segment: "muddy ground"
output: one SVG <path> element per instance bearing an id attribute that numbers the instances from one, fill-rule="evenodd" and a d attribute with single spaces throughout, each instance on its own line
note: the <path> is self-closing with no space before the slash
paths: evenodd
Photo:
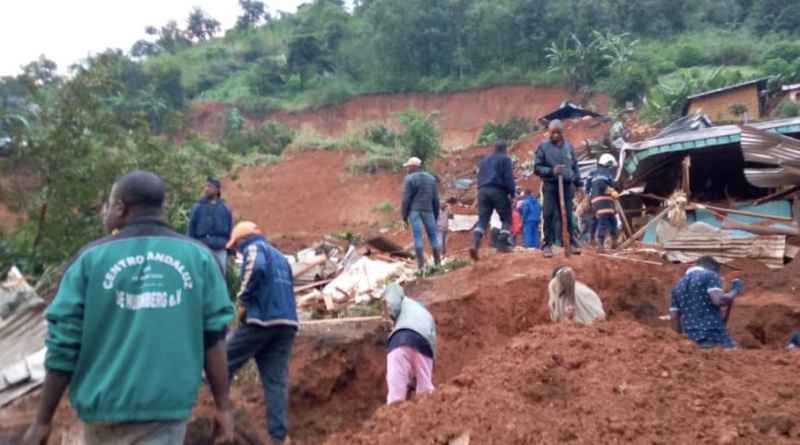
<path id="1" fill-rule="evenodd" d="M 297 340 L 291 366 L 290 413 L 292 441 L 296 444 L 449 444 L 453 439 L 469 435 L 472 444 L 589 443 L 684 443 L 763 444 L 800 443 L 800 381 L 797 376 L 800 354 L 790 355 L 781 350 L 791 330 L 800 327 L 800 298 L 797 293 L 800 262 L 778 273 L 750 267 L 725 268 L 725 278 L 743 277 L 748 292 L 736 302 L 729 328 L 742 348 L 732 352 L 702 351 L 669 330 L 660 316 L 666 314 L 669 290 L 687 267 L 676 265 L 657 266 L 598 257 L 588 253 L 570 258 L 544 259 L 534 251 L 497 255 L 487 249 L 481 261 L 445 275 L 417 281 L 407 291 L 427 304 L 438 321 L 439 346 L 434 378 L 438 391 L 395 406 L 385 407 L 385 329 L 378 323 L 355 323 L 336 329 L 304 329 Z M 276 166 L 243 168 L 224 182 L 224 193 L 238 218 L 255 219 L 279 247 L 291 253 L 332 233 L 350 231 L 365 235 L 387 227 L 386 235 L 401 244 L 408 244 L 411 235 L 395 225 L 399 215 L 375 210 L 387 201 L 398 212 L 403 174 L 352 175 L 346 167 L 359 154 L 346 151 L 293 153 Z M 590 327 L 548 323 L 546 287 L 552 269 L 568 263 L 602 298 L 610 319 Z M 455 144 L 475 137 L 478 122 L 520 114 L 539 98 L 547 108 L 560 97 L 558 92 L 543 96 L 509 88 L 489 98 L 457 92 L 445 108 L 451 115 L 468 106 L 470 111 L 447 124 L 445 136 Z M 244 369 L 233 386 L 233 395 L 237 411 L 238 444 L 265 443 L 263 394 L 255 370 Z M 305 123 L 335 133 L 405 108 L 410 103 L 368 96 L 340 109 L 309 111 Z M 0 444 L 14 443 L 34 415 L 39 395 L 33 394 L 0 411 Z M 469 148 L 436 161 L 433 169 L 446 180 L 468 176 L 489 148 Z M 207 444 L 211 433 L 213 405 L 206 389 L 202 390 L 187 439 L 188 444 Z M 75 427 L 75 417 L 65 400 L 57 411 L 53 444 Z M 571 123 L 566 137 L 576 143 L 606 130 L 589 122 Z M 470 233 L 450 234 L 450 254 L 465 259 Z M 543 135 L 535 134 L 510 150 L 524 163 Z M 213 107 L 194 124 L 213 123 Z M 334 113 L 344 113 L 347 123 L 334 123 Z M 420 108 L 439 103 L 420 97 Z M 536 189 L 535 178 L 522 186 Z M 497 115 L 475 114 L 484 109 Z"/>

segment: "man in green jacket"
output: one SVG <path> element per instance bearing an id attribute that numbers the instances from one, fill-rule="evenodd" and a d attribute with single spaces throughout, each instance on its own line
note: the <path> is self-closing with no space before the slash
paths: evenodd
<path id="1" fill-rule="evenodd" d="M 48 324 L 46 367 L 47 373 L 37 418 L 24 437 L 25 445 L 47 443 L 52 417 L 68 385 L 71 404 L 84 424 L 85 444 L 134 444 L 161 445 L 182 443 L 201 380 L 201 371 L 205 370 L 217 407 L 217 441 L 233 440 L 233 426 L 228 389 L 227 363 L 224 338 L 226 327 L 233 317 L 233 309 L 219 265 L 208 248 L 171 230 L 160 218 L 166 190 L 163 180 L 153 173 L 136 170 L 115 182 L 103 211 L 104 227 L 110 235 L 85 246 L 67 267 L 54 300 L 45 313 Z"/>

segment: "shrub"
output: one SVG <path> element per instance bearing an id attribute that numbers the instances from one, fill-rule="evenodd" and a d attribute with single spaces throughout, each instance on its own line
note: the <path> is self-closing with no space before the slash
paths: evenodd
<path id="1" fill-rule="evenodd" d="M 787 118 L 800 116 L 800 104 L 793 102 L 789 100 L 783 100 L 776 110 L 776 117 L 783 118 Z"/>
<path id="2" fill-rule="evenodd" d="M 371 123 L 364 131 L 364 137 L 370 142 L 388 147 L 394 147 L 396 144 L 398 136 L 394 131 L 379 123 Z"/>
<path id="3" fill-rule="evenodd" d="M 678 50 L 675 62 L 678 67 L 686 68 L 696 66 L 704 65 L 705 63 L 703 52 L 699 48 L 688 45 L 684 45 L 678 49 Z"/>
<path id="4" fill-rule="evenodd" d="M 605 81 L 605 89 L 618 106 L 624 106 L 627 102 L 631 102 L 635 104 L 640 104 L 645 94 L 653 81 L 654 77 L 647 72 L 646 68 L 638 64 L 634 64 L 620 70 Z"/>
<path id="5" fill-rule="evenodd" d="M 515 116 L 506 122 L 496 123 L 492 121 L 486 123 L 477 141 L 478 145 L 487 145 L 492 144 L 499 139 L 502 139 L 510 142 L 518 140 L 535 131 L 537 127 L 530 118 Z"/>
<path id="6" fill-rule="evenodd" d="M 257 128 L 252 129 L 243 129 L 236 131 L 231 131 L 224 139 L 224 144 L 230 151 L 240 155 L 247 155 L 252 153 L 256 153 L 280 156 L 289 144 L 294 140 L 295 134 L 293 130 L 283 124 L 275 122 L 268 122 Z"/>
<path id="7" fill-rule="evenodd" d="M 425 163 L 435 158 L 439 153 L 441 149 L 440 134 L 437 122 L 438 115 L 434 113 L 426 115 L 414 109 L 409 109 L 404 112 L 399 114 L 398 118 L 401 124 L 405 127 L 404 131 L 399 137 L 398 142 L 408 155 L 418 157 Z"/>

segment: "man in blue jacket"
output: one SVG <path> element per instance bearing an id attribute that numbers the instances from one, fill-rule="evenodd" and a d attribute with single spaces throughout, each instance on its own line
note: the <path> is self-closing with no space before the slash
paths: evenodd
<path id="1" fill-rule="evenodd" d="M 539 233 L 539 226 L 541 219 L 541 207 L 538 200 L 532 194 L 531 190 L 525 190 L 524 198 L 522 202 L 522 206 L 520 210 L 523 227 L 524 247 L 529 248 L 538 248 L 540 244 Z"/>
<path id="2" fill-rule="evenodd" d="M 205 244 L 214 254 L 221 266 L 225 269 L 227 262 L 227 254 L 225 246 L 229 239 L 233 228 L 233 219 L 231 211 L 221 198 L 221 182 L 215 178 L 209 176 L 203 190 L 203 196 L 191 209 L 188 231 L 188 236 Z"/>
<path id="3" fill-rule="evenodd" d="M 263 387 L 267 411 L 267 430 L 273 443 L 284 443 L 288 435 L 287 417 L 288 397 L 288 368 L 293 342 L 299 326 L 296 308 L 293 277 L 290 265 L 282 253 L 270 245 L 254 222 L 245 221 L 237 224 L 226 247 L 240 252 L 243 256 L 241 289 L 238 295 L 239 306 L 238 315 L 241 325 L 230 337 L 227 346 L 229 375 L 233 376 L 249 359 L 255 359 Z"/>
<path id="4" fill-rule="evenodd" d="M 470 255 L 476 262 L 479 258 L 479 251 L 482 239 L 489 226 L 492 214 L 496 210 L 500 217 L 502 225 L 500 241 L 504 246 L 502 251 L 511 251 L 512 201 L 516 191 L 516 186 L 513 176 L 512 160 L 507 153 L 507 145 L 505 141 L 499 139 L 495 145 L 495 151 L 481 160 L 478 171 L 478 194 L 479 220 L 474 232 L 474 243 L 470 251 Z"/>
<path id="5" fill-rule="evenodd" d="M 561 207 L 559 203 L 559 176 L 564 180 L 564 195 L 566 218 L 570 235 L 570 241 L 564 240 L 571 243 L 573 253 L 580 254 L 580 248 L 574 235 L 575 229 L 573 222 L 572 205 L 575 189 L 581 186 L 580 172 L 576 154 L 571 144 L 564 139 L 562 121 L 554 120 L 548 125 L 550 139 L 540 144 L 535 154 L 534 171 L 537 176 L 541 177 L 543 182 L 544 208 L 544 231 L 545 235 L 543 253 L 544 257 L 552 257 L 552 245 L 562 232 L 561 225 Z"/>

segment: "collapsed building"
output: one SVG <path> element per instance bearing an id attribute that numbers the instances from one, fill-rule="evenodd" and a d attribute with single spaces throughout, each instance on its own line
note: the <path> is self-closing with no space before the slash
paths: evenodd
<path id="1" fill-rule="evenodd" d="M 745 125 L 725 125 L 713 126 L 707 116 L 695 113 L 680 119 L 652 138 L 636 143 L 625 144 L 620 152 L 620 169 L 617 178 L 626 190 L 621 203 L 636 226 L 647 225 L 640 235 L 644 244 L 661 247 L 669 260 L 691 261 L 705 254 L 714 256 L 723 263 L 736 258 L 757 259 L 773 269 L 782 267 L 785 259 L 792 259 L 798 250 L 786 241 L 788 237 L 800 235 L 794 216 L 800 200 L 795 199 L 796 185 L 800 184 L 800 171 L 793 164 L 800 166 L 800 118 L 767 121 Z"/>

